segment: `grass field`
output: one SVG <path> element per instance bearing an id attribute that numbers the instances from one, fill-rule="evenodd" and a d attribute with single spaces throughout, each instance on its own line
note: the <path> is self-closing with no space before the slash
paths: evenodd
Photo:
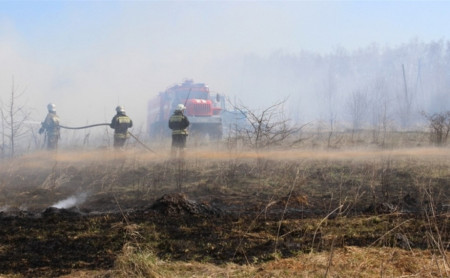
<path id="1" fill-rule="evenodd" d="M 186 160 L 170 160 L 166 152 L 150 153 L 134 150 L 119 153 L 107 150 L 86 152 L 35 153 L 1 163 L 0 174 L 0 274 L 4 277 L 340 277 L 450 277 L 448 260 L 450 239 L 450 150 L 446 148 L 415 148 L 399 149 L 303 150 L 256 152 L 208 150 L 199 148 L 187 150 Z"/>

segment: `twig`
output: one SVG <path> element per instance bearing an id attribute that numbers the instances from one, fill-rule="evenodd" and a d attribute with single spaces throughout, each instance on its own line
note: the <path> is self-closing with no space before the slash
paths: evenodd
<path id="1" fill-rule="evenodd" d="M 129 225 L 129 222 L 122 209 L 117 199 L 115 194 L 113 192 L 113 196 L 118 207 L 121 213 L 121 214 L 127 225 Z"/>
<path id="2" fill-rule="evenodd" d="M 335 212 L 343 207 L 343 205 L 340 205 L 331 212 L 321 220 L 319 224 L 314 233 L 313 239 L 312 241 L 310 254 L 312 254 L 313 250 L 313 247 L 316 235 L 318 230 L 323 222 L 329 218 L 329 216 L 330 216 Z"/>
<path id="3" fill-rule="evenodd" d="M 335 238 L 334 236 L 331 244 L 330 254 L 328 263 L 325 275 L 324 277 L 326 278 L 328 276 L 329 270 L 332 264 L 332 262 L 334 247 Z"/>
<path id="4" fill-rule="evenodd" d="M 390 230 L 388 231 L 375 241 L 371 244 L 368 246 L 371 247 L 374 245 L 383 238 L 401 226 L 405 223 L 410 221 L 412 219 L 407 219 Z"/>
<path id="5" fill-rule="evenodd" d="M 299 169 L 297 169 L 296 175 L 293 182 L 287 199 L 286 202 L 281 218 L 279 221 L 276 238 L 274 251 L 276 254 L 278 242 L 280 236 L 280 232 L 283 219 L 289 203 L 289 201 L 292 195 L 293 190 L 296 184 L 297 178 L 298 180 Z"/>
<path id="6" fill-rule="evenodd" d="M 436 219 L 437 217 L 434 206 L 434 200 L 432 196 L 431 187 L 431 180 L 430 180 L 428 185 L 429 189 L 425 188 L 425 192 L 429 198 L 430 204 L 429 204 L 432 215 L 431 220 L 427 211 L 425 211 L 425 214 L 427 218 L 428 222 L 429 230 L 428 234 L 431 240 L 432 240 L 439 252 L 442 257 L 444 264 L 448 269 L 449 265 L 446 254 L 444 245 L 442 241 L 441 233 L 438 226 L 437 227 Z M 437 239 L 433 234 L 433 228 L 435 229 Z"/>

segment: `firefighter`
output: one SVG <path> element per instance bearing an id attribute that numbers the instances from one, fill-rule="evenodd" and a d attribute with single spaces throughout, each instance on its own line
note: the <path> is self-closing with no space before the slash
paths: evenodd
<path id="1" fill-rule="evenodd" d="M 41 134 L 45 132 L 47 149 L 50 150 L 56 150 L 58 145 L 58 141 L 60 137 L 59 117 L 56 114 L 56 108 L 55 104 L 51 103 L 47 105 L 48 113 L 45 119 L 41 124 L 41 128 L 39 130 L 39 134 Z"/>
<path id="2" fill-rule="evenodd" d="M 184 156 L 184 149 L 186 145 L 186 139 L 188 135 L 187 128 L 190 124 L 188 118 L 184 115 L 184 111 L 186 107 L 182 104 L 178 104 L 177 108 L 171 116 L 169 120 L 169 127 L 172 131 L 172 142 L 171 153 L 173 157 L 177 155 L 177 152 L 179 152 L 179 156 L 182 157 Z"/>
<path id="3" fill-rule="evenodd" d="M 121 106 L 117 106 L 116 109 L 116 114 L 112 119 L 111 124 L 110 122 L 110 127 L 114 129 L 114 147 L 117 148 L 122 148 L 124 145 L 126 141 L 130 136 L 128 133 L 128 128 L 131 128 L 133 124 L 131 119 L 126 115 L 125 109 Z"/>

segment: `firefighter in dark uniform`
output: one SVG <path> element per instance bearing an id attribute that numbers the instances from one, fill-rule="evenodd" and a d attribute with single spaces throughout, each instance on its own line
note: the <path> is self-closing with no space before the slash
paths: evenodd
<path id="1" fill-rule="evenodd" d="M 184 156 L 184 149 L 186 145 L 186 139 L 188 135 L 187 128 L 190 124 L 188 118 L 184 115 L 184 111 L 186 107 L 182 104 L 179 104 L 174 112 L 171 116 L 169 120 L 169 127 L 172 131 L 172 142 L 171 153 L 173 157 L 177 155 L 177 152 L 179 152 L 179 156 L 182 157 Z"/>
<path id="2" fill-rule="evenodd" d="M 41 125 L 42 125 L 40 129 L 39 130 L 39 134 L 41 134 L 45 132 L 47 149 L 50 150 L 56 150 L 58 145 L 58 141 L 60 137 L 59 117 L 56 114 L 56 108 L 55 104 L 51 103 L 47 105 L 48 113 L 44 121 Z"/>
<path id="3" fill-rule="evenodd" d="M 113 118 L 110 124 L 110 127 L 114 129 L 114 147 L 117 148 L 122 148 L 124 145 L 126 141 L 130 136 L 128 133 L 128 128 L 131 128 L 133 124 L 131 119 L 127 116 L 123 106 L 117 106 L 116 109 L 116 114 Z"/>

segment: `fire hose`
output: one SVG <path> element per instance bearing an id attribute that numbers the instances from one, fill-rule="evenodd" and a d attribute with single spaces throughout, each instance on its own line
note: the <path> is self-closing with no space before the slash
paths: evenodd
<path id="1" fill-rule="evenodd" d="M 108 126 L 111 124 L 107 123 L 102 123 L 98 124 L 95 124 L 86 126 L 76 127 L 71 127 L 60 125 L 59 126 L 60 128 L 67 129 L 84 129 L 99 126 Z M 137 138 L 135 135 L 128 131 L 128 134 L 132 137 L 140 144 L 146 149 L 152 152 L 153 153 L 157 153 L 151 149 Z"/>
<path id="2" fill-rule="evenodd" d="M 61 125 L 59 125 L 60 128 L 69 129 L 83 129 L 99 126 L 103 126 L 108 125 L 108 126 L 111 124 L 107 123 L 103 123 L 99 124 L 95 124 L 86 126 L 78 127 L 69 127 Z"/>
<path id="3" fill-rule="evenodd" d="M 134 135 L 132 133 L 128 131 L 128 134 L 132 137 L 146 149 L 153 153 L 157 153 L 151 149 L 142 142 Z"/>

